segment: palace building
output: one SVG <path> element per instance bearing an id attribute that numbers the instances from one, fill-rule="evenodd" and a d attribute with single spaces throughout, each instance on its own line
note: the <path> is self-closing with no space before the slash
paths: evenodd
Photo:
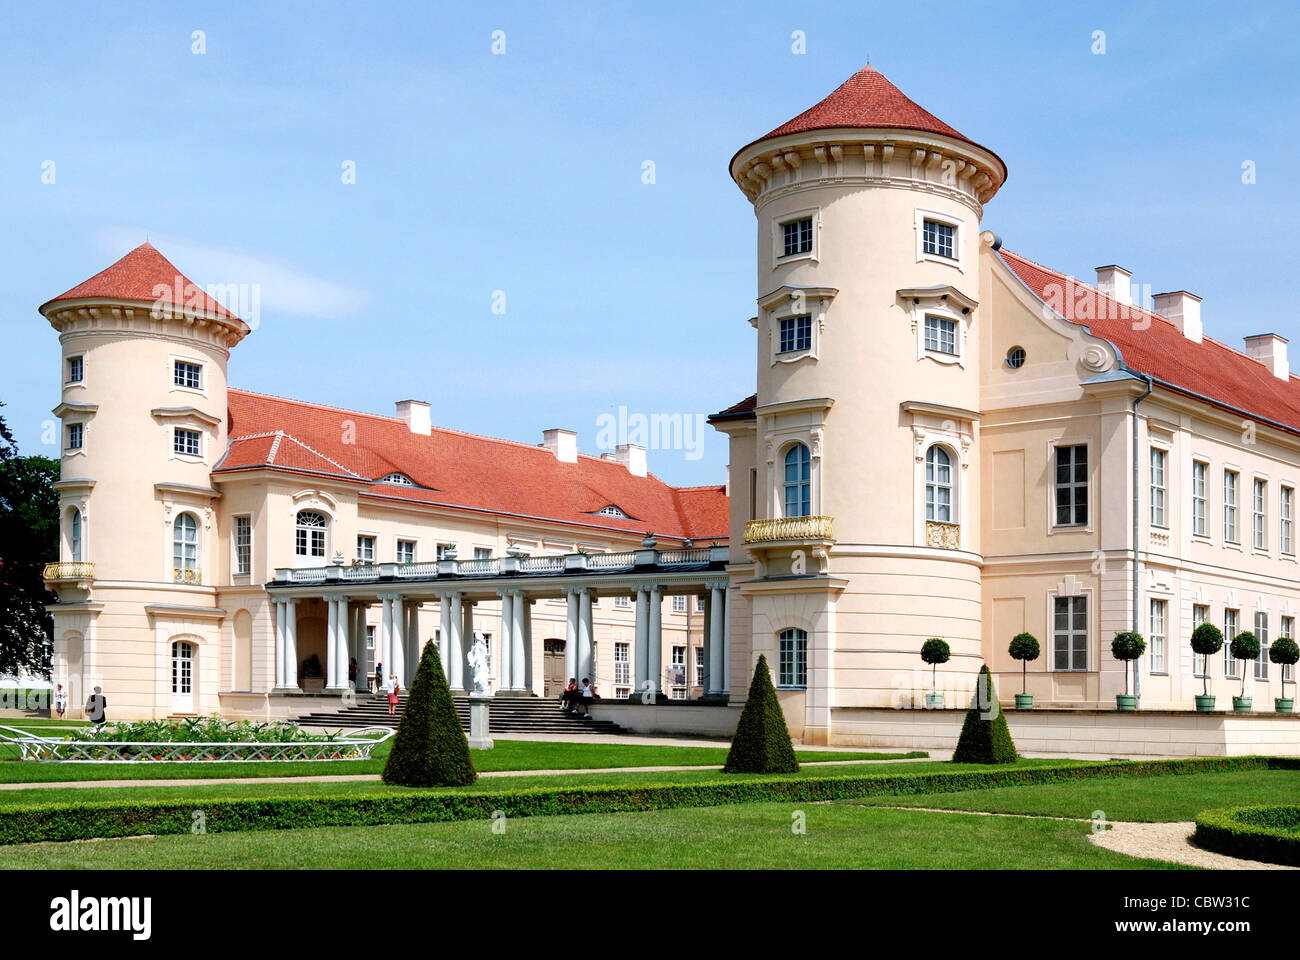
<path id="1" fill-rule="evenodd" d="M 500 696 L 554 696 L 567 675 L 594 675 L 612 715 L 633 730 L 664 727 L 726 732 L 760 653 L 770 662 L 792 735 L 810 743 L 877 743 L 893 718 L 917 716 L 931 676 L 917 653 L 927 637 L 946 639 L 953 654 L 937 675 L 948 708 L 964 707 L 980 664 L 989 663 L 1004 699 L 1020 688 L 1021 665 L 1006 653 L 1011 637 L 1028 630 L 1043 646 L 1026 679 L 1038 709 L 1111 710 L 1126 674 L 1108 646 L 1115 632 L 1137 629 L 1149 644 L 1136 672 L 1143 710 L 1186 711 L 1205 680 L 1224 702 L 1243 685 L 1263 710 L 1290 677 L 1269 662 L 1193 657 L 1188 637 L 1202 620 L 1270 640 L 1293 633 L 1300 600 L 1294 521 L 1300 472 L 1300 383 L 1290 375 L 1285 337 L 1260 333 L 1238 350 L 1206 336 L 1199 297 L 1180 289 L 1135 303 L 1128 270 L 1108 264 L 1090 284 L 1012 252 L 980 221 L 1008 177 L 1004 160 L 914 103 L 869 66 L 811 108 L 737 151 L 729 170 L 756 215 L 755 394 L 710 417 L 731 448 L 726 486 L 674 489 L 647 473 L 643 448 L 583 457 L 572 432 L 548 430 L 540 445 L 490 439 L 433 426 L 430 405 L 403 400 L 388 418 L 227 388 L 228 352 L 251 331 L 147 244 L 40 309 L 61 338 L 63 556 L 46 574 L 56 592 L 56 679 L 102 682 L 118 715 L 296 715 L 308 696 L 343 697 L 354 657 L 363 677 L 379 661 L 408 681 L 421 643 L 436 640 L 454 688 L 466 687 L 465 657 L 475 636 L 489 641 L 493 692 Z"/>

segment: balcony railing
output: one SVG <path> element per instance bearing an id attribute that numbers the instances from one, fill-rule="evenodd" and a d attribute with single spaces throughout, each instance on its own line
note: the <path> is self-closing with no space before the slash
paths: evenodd
<path id="1" fill-rule="evenodd" d="M 960 549 L 960 528 L 958 524 L 926 520 L 926 546 L 948 549 Z"/>
<path id="2" fill-rule="evenodd" d="M 46 564 L 43 571 L 43 577 L 47 582 L 66 581 L 92 580 L 94 576 L 94 562 L 80 561 L 54 562 Z"/>
<path id="3" fill-rule="evenodd" d="M 195 568 L 183 567 L 173 567 L 173 579 L 175 583 L 197 585 L 202 583 L 201 571 Z"/>
<path id="4" fill-rule="evenodd" d="M 827 515 L 750 520 L 746 525 L 744 543 L 794 541 L 831 540 L 833 536 L 833 519 Z"/>

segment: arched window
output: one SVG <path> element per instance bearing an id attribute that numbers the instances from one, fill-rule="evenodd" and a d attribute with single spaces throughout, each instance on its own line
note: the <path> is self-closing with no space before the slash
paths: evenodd
<path id="1" fill-rule="evenodd" d="M 82 527 L 83 521 L 81 512 L 74 508 L 70 516 L 69 547 L 70 559 L 74 562 L 82 561 Z"/>
<path id="2" fill-rule="evenodd" d="M 948 523 L 954 522 L 952 461 L 949 452 L 941 446 L 935 445 L 928 448 L 925 459 L 925 486 L 926 520 Z"/>
<path id="3" fill-rule="evenodd" d="M 379 482 L 394 485 L 415 486 L 414 482 L 411 478 L 400 472 L 393 472 L 383 477 Z"/>
<path id="4" fill-rule="evenodd" d="M 778 687 L 807 687 L 807 632 L 801 629 L 792 628 L 781 631 L 778 637 Z"/>
<path id="5" fill-rule="evenodd" d="M 313 511 L 300 511 L 297 515 L 295 543 L 295 552 L 297 557 L 308 558 L 324 558 L 326 550 L 326 535 L 328 522 L 326 516 Z"/>
<path id="6" fill-rule="evenodd" d="M 788 517 L 802 517 L 811 515 L 810 451 L 805 444 L 796 444 L 787 451 L 784 458 L 783 502 L 783 516 Z"/>
<path id="7" fill-rule="evenodd" d="M 174 579 L 178 582 L 187 582 L 196 581 L 199 573 L 198 534 L 198 522 L 192 514 L 180 513 L 173 524 L 173 555 Z"/>

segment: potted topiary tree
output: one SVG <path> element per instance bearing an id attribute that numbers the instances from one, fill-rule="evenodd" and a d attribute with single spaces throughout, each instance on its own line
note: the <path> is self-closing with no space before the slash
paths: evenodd
<path id="1" fill-rule="evenodd" d="M 944 694 L 937 692 L 937 665 L 947 663 L 950 658 L 950 647 L 945 641 L 939 638 L 929 638 L 923 643 L 920 653 L 921 659 L 932 666 L 932 690 L 926 694 L 925 703 L 927 709 L 943 708 Z"/>
<path id="2" fill-rule="evenodd" d="M 1275 699 L 1275 710 L 1279 713 L 1289 713 L 1293 712 L 1294 699 L 1285 697 L 1286 676 L 1287 672 L 1286 667 L 1293 667 L 1300 658 L 1300 646 L 1291 637 L 1279 637 L 1269 648 L 1269 661 L 1283 666 L 1282 692 L 1283 696 Z"/>
<path id="3" fill-rule="evenodd" d="M 1254 634 L 1248 631 L 1243 631 L 1234 637 L 1230 645 L 1230 652 L 1233 658 L 1242 661 L 1241 670 L 1241 696 L 1233 696 L 1233 706 L 1234 712 L 1243 713 L 1251 712 L 1253 697 L 1246 697 L 1244 690 L 1246 674 L 1246 662 L 1257 659 L 1260 651 L 1260 644 Z"/>
<path id="4" fill-rule="evenodd" d="M 1195 696 L 1195 707 L 1198 712 L 1209 712 L 1214 709 L 1216 698 L 1208 693 L 1208 659 L 1219 652 L 1223 645 L 1223 637 L 1221 631 L 1213 623 L 1203 622 L 1196 627 L 1191 637 L 1191 646 L 1195 654 L 1203 657 L 1203 694 Z"/>
<path id="5" fill-rule="evenodd" d="M 1145 652 L 1146 646 L 1144 639 L 1140 634 L 1132 631 L 1126 631 L 1115 634 L 1111 647 L 1114 658 L 1125 663 L 1125 693 L 1116 695 L 1117 711 L 1132 711 L 1136 709 L 1136 694 L 1129 694 L 1127 662 L 1133 661 L 1136 681 L 1136 661 Z"/>
<path id="6" fill-rule="evenodd" d="M 1022 662 L 1022 692 L 1015 695 L 1015 704 L 1017 709 L 1032 709 L 1034 696 L 1027 693 L 1027 662 L 1037 660 L 1040 655 L 1040 645 L 1036 638 L 1028 632 L 1022 632 L 1013 637 L 1008 650 L 1011 657 Z"/>

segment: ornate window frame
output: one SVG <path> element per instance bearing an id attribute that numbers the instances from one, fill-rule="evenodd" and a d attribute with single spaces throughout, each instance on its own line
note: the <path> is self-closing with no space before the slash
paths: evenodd
<path id="1" fill-rule="evenodd" d="M 916 262 L 934 262 L 954 268 L 959 272 L 965 273 L 961 254 L 963 235 L 965 224 L 961 219 L 950 214 L 935 210 L 918 207 L 914 212 L 915 245 L 916 249 Z M 927 253 L 924 248 L 924 224 L 927 220 L 951 227 L 953 232 L 953 246 L 954 256 L 950 258 L 939 254 Z"/>
<path id="2" fill-rule="evenodd" d="M 917 361 L 929 360 L 941 364 L 962 367 L 967 366 L 969 333 L 978 303 L 948 284 L 931 287 L 899 289 L 897 295 L 907 309 L 913 333 L 916 339 Z M 954 322 L 956 329 L 956 352 L 951 354 L 925 349 L 925 329 L 927 315 Z"/>
<path id="3" fill-rule="evenodd" d="M 775 270 L 790 263 L 807 260 L 815 263 L 819 263 L 821 218 L 819 206 L 771 217 L 772 256 L 772 269 Z M 809 251 L 784 256 L 783 229 L 786 224 L 803 219 L 811 219 L 812 244 Z"/>
<path id="4" fill-rule="evenodd" d="M 914 444 L 914 545 L 944 549 L 968 549 L 973 531 L 970 516 L 968 472 L 980 416 L 978 412 L 920 401 L 906 401 L 900 406 L 904 415 L 910 418 Z M 952 522 L 931 521 L 926 518 L 926 455 L 933 446 L 943 447 L 952 460 Z"/>
<path id="5" fill-rule="evenodd" d="M 823 516 L 822 492 L 824 480 L 822 452 L 826 415 L 835 401 L 825 397 L 763 405 L 755 410 L 757 430 L 764 446 L 766 471 L 765 483 L 767 506 L 759 520 L 784 517 L 784 457 L 787 450 L 796 443 L 803 443 L 809 450 L 810 516 Z"/>
<path id="6" fill-rule="evenodd" d="M 167 361 L 167 381 L 170 392 L 187 394 L 204 397 L 208 397 L 208 389 L 209 375 L 208 364 L 205 359 L 191 355 L 179 354 L 168 354 Z M 188 364 L 199 367 L 199 386 L 195 388 L 176 383 L 175 376 L 177 362 Z"/>
<path id="7" fill-rule="evenodd" d="M 827 308 L 837 293 L 836 288 L 787 285 L 783 285 L 758 300 L 760 315 L 767 327 L 769 340 L 769 361 L 771 366 L 781 363 L 792 363 L 808 358 L 816 359 L 820 356 L 821 337 L 824 332 Z M 806 315 L 811 317 L 809 348 L 780 353 L 780 321 Z"/>

